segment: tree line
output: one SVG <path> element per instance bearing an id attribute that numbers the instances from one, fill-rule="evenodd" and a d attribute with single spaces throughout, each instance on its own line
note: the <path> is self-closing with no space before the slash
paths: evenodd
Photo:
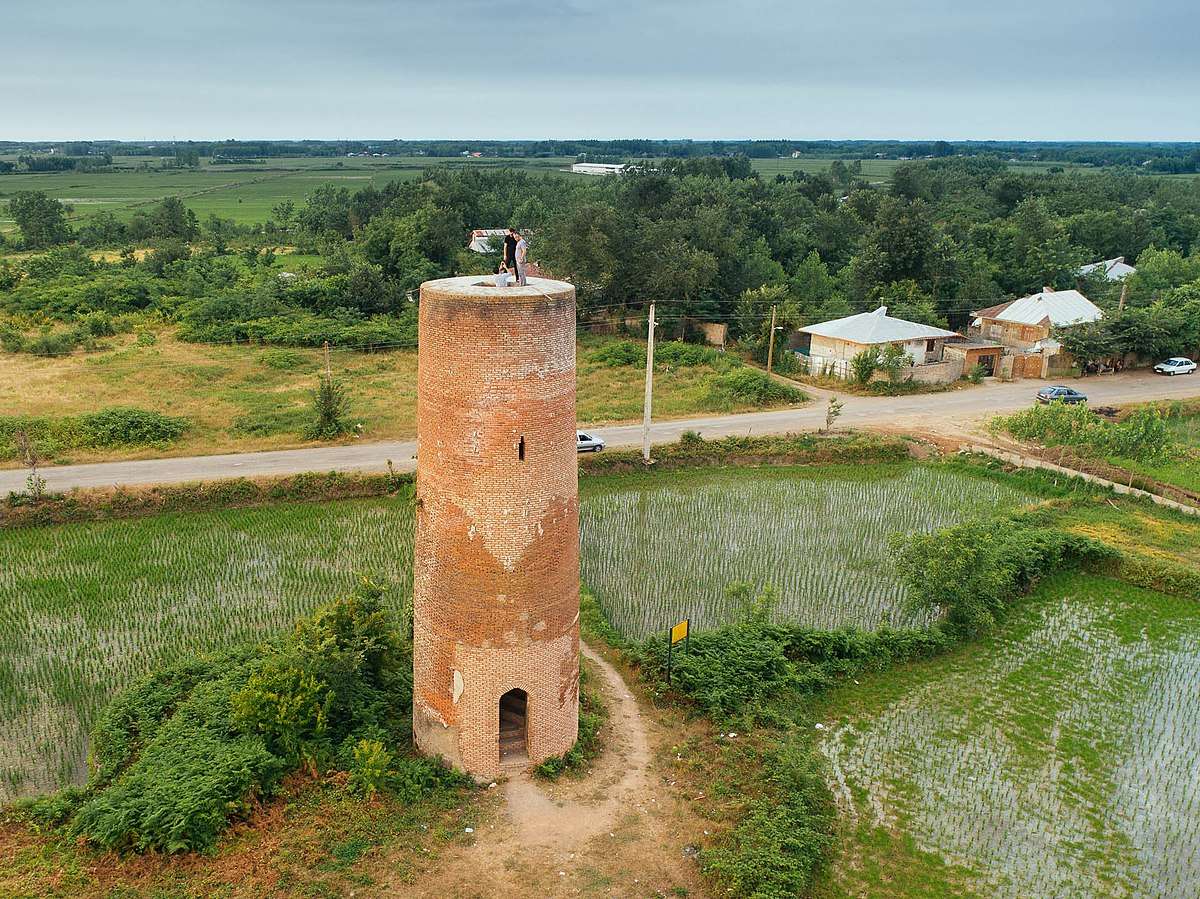
<path id="1" fill-rule="evenodd" d="M 974 309 L 1043 289 L 1076 287 L 1111 313 L 1113 348 L 1159 355 L 1177 334 L 1185 345 L 1195 313 L 1191 292 L 1200 276 L 1200 182 L 1149 178 L 1126 172 L 1031 172 L 1012 169 L 996 157 L 952 157 L 902 164 L 887 186 L 870 184 L 854 162 L 836 161 L 827 172 L 760 177 L 743 156 L 661 160 L 615 178 L 570 179 L 506 169 L 473 170 L 432 167 L 416 180 L 352 190 L 335 182 L 323 183 L 302 203 L 278 203 L 268 221 L 250 229 L 212 215 L 202 223 L 174 197 L 124 220 L 101 212 L 72 233 L 60 203 L 30 192 L 9 201 L 27 248 L 45 248 L 76 240 L 89 248 L 150 241 L 161 246 L 146 262 L 177 278 L 180 267 L 214 272 L 212 262 L 242 249 L 285 243 L 325 259 L 325 269 L 279 287 L 264 270 L 248 281 L 244 273 L 230 285 L 209 285 L 207 329 L 221 319 L 245 321 L 260 312 L 263 292 L 271 295 L 271 319 L 294 312 L 328 317 L 338 310 L 367 317 L 404 313 L 409 294 L 427 278 L 485 271 L 499 260 L 465 250 L 470 229 L 513 225 L 529 235 L 534 259 L 547 271 L 576 283 L 582 318 L 637 316 L 653 301 L 668 336 L 686 336 L 690 319 L 728 322 L 734 336 L 765 347 L 767 309 L 776 306 L 778 324 L 787 329 L 884 305 L 900 318 L 962 328 Z M 1120 303 L 1121 285 L 1078 276 L 1082 264 L 1117 256 L 1139 263 Z M 37 305 L 36 293 L 53 294 L 48 282 L 32 277 L 19 290 L 22 310 Z"/>

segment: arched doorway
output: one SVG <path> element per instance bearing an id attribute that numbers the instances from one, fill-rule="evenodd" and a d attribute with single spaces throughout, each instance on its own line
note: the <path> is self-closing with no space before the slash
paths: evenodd
<path id="1" fill-rule="evenodd" d="M 504 694 L 499 700 L 499 742 L 500 762 L 517 761 L 527 758 L 527 716 L 528 698 L 526 692 L 520 689 L 513 689 Z"/>

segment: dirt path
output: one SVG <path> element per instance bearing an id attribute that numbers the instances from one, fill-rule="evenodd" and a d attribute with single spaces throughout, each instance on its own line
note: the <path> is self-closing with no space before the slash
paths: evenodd
<path id="1" fill-rule="evenodd" d="M 582 650 L 601 687 L 609 711 L 604 750 L 587 777 L 549 785 L 524 772 L 499 785 L 504 800 L 493 822 L 481 824 L 472 845 L 449 851 L 414 884 L 388 884 L 384 889 L 392 895 L 440 897 L 620 896 L 639 897 L 670 894 L 681 887 L 691 896 L 704 896 L 696 866 L 684 841 L 688 828 L 677 825 L 687 808 L 678 805 L 656 762 L 658 751 L 672 735 L 641 715 L 637 700 L 614 667 L 585 645 Z"/>

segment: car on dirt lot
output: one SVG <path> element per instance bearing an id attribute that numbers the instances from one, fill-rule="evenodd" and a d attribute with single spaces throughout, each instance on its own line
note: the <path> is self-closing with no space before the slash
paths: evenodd
<path id="1" fill-rule="evenodd" d="M 1185 357 L 1172 357 L 1155 365 L 1153 370 L 1157 373 L 1167 375 L 1191 374 L 1196 372 L 1198 367 L 1196 362 Z"/>
<path id="2" fill-rule="evenodd" d="M 597 435 L 585 433 L 581 431 L 577 431 L 577 452 L 599 452 L 605 449 L 606 443 L 603 438 Z"/>
<path id="3" fill-rule="evenodd" d="M 1061 385 L 1042 387 L 1037 391 L 1036 398 L 1038 402 L 1046 404 L 1058 401 L 1068 404 L 1087 403 L 1087 396 L 1073 388 Z"/>

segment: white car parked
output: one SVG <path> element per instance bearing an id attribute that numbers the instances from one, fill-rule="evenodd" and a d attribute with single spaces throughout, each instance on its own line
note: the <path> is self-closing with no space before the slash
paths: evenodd
<path id="1" fill-rule="evenodd" d="M 1170 375 L 1188 374 L 1196 372 L 1198 367 L 1196 362 L 1184 357 L 1173 357 L 1154 365 L 1154 371 L 1159 374 Z"/>
<path id="2" fill-rule="evenodd" d="M 602 437 L 594 434 L 590 435 L 581 431 L 577 431 L 577 452 L 599 452 L 605 449 L 606 443 Z"/>

